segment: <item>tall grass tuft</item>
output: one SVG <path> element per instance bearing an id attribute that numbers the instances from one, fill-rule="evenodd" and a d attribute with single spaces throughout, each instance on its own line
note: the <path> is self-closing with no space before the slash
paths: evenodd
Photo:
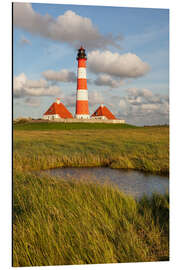
<path id="1" fill-rule="evenodd" d="M 14 195 L 13 224 L 13 266 L 34 266 L 84 264 L 155 261 L 168 260 L 169 253 L 168 242 L 169 226 L 168 222 L 169 206 L 168 195 L 162 195 L 154 194 L 152 198 L 143 197 L 139 202 L 131 197 L 124 194 L 115 187 L 108 184 L 100 184 L 89 181 L 64 180 L 42 174 L 38 175 L 31 173 L 14 172 Z"/>

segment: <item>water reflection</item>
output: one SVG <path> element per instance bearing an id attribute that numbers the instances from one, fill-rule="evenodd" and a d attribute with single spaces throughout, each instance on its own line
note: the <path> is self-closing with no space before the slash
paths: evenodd
<path id="1" fill-rule="evenodd" d="M 150 195 L 154 192 L 157 192 L 163 194 L 169 190 L 169 177 L 165 176 L 154 175 L 141 172 L 132 170 L 124 170 L 105 168 L 60 168 L 56 169 L 53 169 L 46 171 L 52 175 L 61 177 L 65 179 L 71 178 L 80 179 L 88 179 L 103 182 L 109 181 L 114 183 L 123 191 L 128 194 L 132 195 L 137 198 L 141 197 L 143 194 Z"/>

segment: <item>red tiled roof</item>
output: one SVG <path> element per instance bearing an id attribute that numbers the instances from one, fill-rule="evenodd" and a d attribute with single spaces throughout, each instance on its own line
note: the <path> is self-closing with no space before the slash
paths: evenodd
<path id="1" fill-rule="evenodd" d="M 106 106 L 99 106 L 97 110 L 91 115 L 91 117 L 100 116 L 104 116 L 108 118 L 109 119 L 116 119 L 116 118 L 110 111 Z"/>
<path id="2" fill-rule="evenodd" d="M 72 115 L 64 105 L 63 103 L 59 103 L 59 104 L 55 102 L 54 102 L 44 114 L 44 115 L 48 115 L 57 114 L 62 118 L 73 118 L 73 116 Z"/>

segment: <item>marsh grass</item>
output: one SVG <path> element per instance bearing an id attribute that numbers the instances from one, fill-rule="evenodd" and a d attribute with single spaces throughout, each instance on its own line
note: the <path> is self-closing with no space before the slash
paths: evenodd
<path id="1" fill-rule="evenodd" d="M 129 262 L 142 262 L 151 261 L 168 260 L 168 235 L 169 227 L 168 220 L 169 200 L 168 195 L 161 195 L 155 194 L 150 198 L 144 197 L 138 202 L 131 197 L 122 193 L 114 186 L 107 184 L 101 184 L 88 181 L 71 180 L 67 181 L 46 175 L 35 175 L 31 173 L 24 174 L 20 173 L 15 173 L 14 178 L 14 198 L 13 221 L 14 225 L 13 232 L 13 266 L 29 266 L 54 265 L 108 263 Z"/>
<path id="2" fill-rule="evenodd" d="M 169 169 L 169 141 L 168 137 L 169 131 L 168 127 L 127 128 L 105 129 L 77 129 L 33 130 L 32 126 L 28 129 L 14 130 L 13 159 L 14 174 L 13 179 L 13 266 L 29 266 L 110 263 L 127 262 L 140 262 L 169 260 L 169 196 L 154 194 L 151 198 L 145 197 L 138 201 L 122 193 L 115 187 L 108 183 L 102 184 L 90 181 L 72 179 L 68 181 L 36 172 L 40 170 L 58 167 L 73 167 L 108 166 L 112 168 L 130 168 L 159 173 L 167 173 Z M 20 123 L 16 126 L 30 125 L 28 123 Z"/>
<path id="3" fill-rule="evenodd" d="M 143 128 L 102 129 L 88 130 L 79 129 L 69 130 L 14 130 L 14 168 L 23 171 L 55 168 L 58 167 L 89 167 L 106 166 L 113 168 L 133 169 L 156 173 L 165 174 L 169 172 L 169 127 L 145 127 Z"/>

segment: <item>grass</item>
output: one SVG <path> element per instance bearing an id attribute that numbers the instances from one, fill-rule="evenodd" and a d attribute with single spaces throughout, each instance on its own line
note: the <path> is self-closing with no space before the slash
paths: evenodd
<path id="1" fill-rule="evenodd" d="M 95 130 L 104 129 L 117 129 L 138 128 L 134 126 L 127 124 L 122 124 L 102 123 L 83 123 L 77 122 L 79 123 L 75 123 L 47 122 L 30 122 L 27 120 L 22 119 L 19 121 L 14 123 L 14 130 L 37 130 L 41 131 L 46 130 L 79 130 L 86 129 L 90 130 L 95 129 Z"/>
<path id="2" fill-rule="evenodd" d="M 15 172 L 14 179 L 13 240 L 13 266 L 34 266 L 109 263 L 132 262 L 142 262 L 168 260 L 169 252 L 168 241 L 169 223 L 168 225 L 169 205 L 169 200 L 168 195 L 161 195 L 155 194 L 150 198 L 144 197 L 140 201 L 136 201 L 131 197 L 123 194 L 118 189 L 107 184 L 101 185 L 97 183 L 71 180 L 66 181 L 45 175 L 41 175 L 37 176 L 31 173 L 25 173 Z"/>
<path id="3" fill-rule="evenodd" d="M 104 263 L 162 261 L 169 259 L 169 195 L 154 194 L 151 198 L 144 197 L 139 201 L 120 192 L 116 187 L 109 184 L 102 184 L 82 180 L 78 182 L 74 179 L 67 181 L 36 172 L 40 170 L 58 167 L 75 167 L 107 166 L 114 168 L 128 168 L 146 171 L 153 173 L 169 173 L 169 130 L 167 126 L 146 127 L 140 128 L 124 125 L 98 124 L 98 129 L 95 124 L 63 123 L 31 123 L 23 120 L 14 125 L 13 138 L 13 165 L 14 169 L 13 186 L 13 266 L 33 266 Z"/>
<path id="4" fill-rule="evenodd" d="M 117 128 L 112 129 L 110 124 L 97 124 L 102 128 L 96 129 L 78 129 L 80 123 L 63 124 L 61 123 L 32 123 L 30 124 L 19 124 L 14 130 L 14 168 L 21 171 L 40 170 L 58 167 L 86 167 L 107 166 L 111 168 L 135 169 L 155 173 L 164 174 L 168 174 L 169 170 L 169 128 L 166 126 L 135 128 L 126 127 L 121 124 L 111 124 Z M 94 124 L 82 123 L 82 127 L 95 127 Z M 49 124 L 50 130 L 40 130 L 42 126 L 47 128 Z M 104 130 L 104 125 L 109 128 Z M 62 128 L 67 125 L 67 129 Z M 54 130 L 55 126 L 58 129 Z M 29 130 L 26 129 L 28 126 Z"/>

